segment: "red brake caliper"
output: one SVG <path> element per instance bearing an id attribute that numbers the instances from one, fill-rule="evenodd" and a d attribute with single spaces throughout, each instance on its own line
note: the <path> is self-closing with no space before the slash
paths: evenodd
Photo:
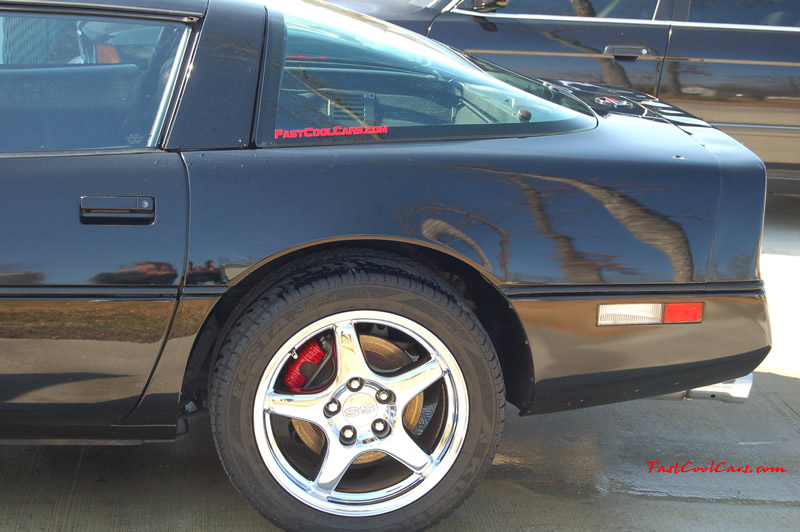
<path id="1" fill-rule="evenodd" d="M 289 368 L 284 378 L 284 384 L 293 392 L 300 393 L 301 391 L 308 392 L 312 390 L 301 390 L 307 379 L 310 376 L 316 371 L 316 366 L 321 362 L 325 355 L 324 351 L 316 340 L 312 339 L 301 347 L 297 352 L 298 356 Z"/>

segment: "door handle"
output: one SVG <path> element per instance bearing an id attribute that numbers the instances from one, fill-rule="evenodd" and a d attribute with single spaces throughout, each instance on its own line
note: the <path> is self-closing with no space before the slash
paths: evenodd
<path id="1" fill-rule="evenodd" d="M 604 55 L 611 55 L 619 59 L 625 59 L 634 60 L 642 57 L 646 57 L 654 55 L 653 51 L 646 47 L 642 46 L 620 45 L 607 45 L 604 50 Z"/>
<path id="2" fill-rule="evenodd" d="M 155 219 L 155 198 L 150 196 L 80 196 L 80 221 L 84 224 L 131 225 L 148 225 L 153 223 Z"/>

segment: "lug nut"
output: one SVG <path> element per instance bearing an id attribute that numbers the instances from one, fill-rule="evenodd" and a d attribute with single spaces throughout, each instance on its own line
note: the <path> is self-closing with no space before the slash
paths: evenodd
<path id="1" fill-rule="evenodd" d="M 388 422 L 382 419 L 375 419 L 372 424 L 372 431 L 375 436 L 379 438 L 383 438 L 389 435 L 391 431 L 391 427 Z"/>
<path id="2" fill-rule="evenodd" d="M 336 414 L 340 411 L 340 403 L 335 399 L 325 405 L 325 414 L 328 416 L 332 416 Z"/>
<path id="3" fill-rule="evenodd" d="M 387 390 L 383 389 L 376 392 L 376 399 L 379 403 L 384 404 L 391 404 L 394 400 L 394 394 Z"/>
<path id="4" fill-rule="evenodd" d="M 353 378 L 348 381 L 347 386 L 349 390 L 354 392 L 359 390 L 363 387 L 364 381 L 360 378 Z"/>
<path id="5" fill-rule="evenodd" d="M 339 436 L 340 442 L 344 445 L 351 445 L 355 443 L 357 439 L 357 432 L 354 427 L 350 426 L 346 426 L 341 429 Z"/>

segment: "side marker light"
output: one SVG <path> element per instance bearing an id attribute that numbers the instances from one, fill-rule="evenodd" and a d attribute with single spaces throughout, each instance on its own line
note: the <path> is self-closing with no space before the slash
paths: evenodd
<path id="1" fill-rule="evenodd" d="M 664 323 L 697 323 L 702 321 L 704 307 L 703 303 L 669 303 L 665 304 L 664 315 Z"/>
<path id="2" fill-rule="evenodd" d="M 649 325 L 671 324 L 678 323 L 702 323 L 704 308 L 704 304 L 696 301 L 691 303 L 654 303 L 602 304 L 598 306 L 597 321 L 598 326 Z"/>

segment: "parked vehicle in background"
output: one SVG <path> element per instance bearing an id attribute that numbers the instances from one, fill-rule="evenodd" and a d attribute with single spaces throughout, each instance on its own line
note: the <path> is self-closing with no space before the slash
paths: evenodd
<path id="1" fill-rule="evenodd" d="M 532 80 L 387 23 L 317 1 L 185 0 L 0 1 L 0 184 L 0 442 L 123 444 L 173 440 L 188 430 L 189 416 L 207 408 L 220 459 L 234 486 L 263 516 L 290 530 L 418 529 L 436 522 L 466 500 L 492 463 L 503 427 L 506 400 L 527 416 L 691 390 L 731 380 L 742 383 L 689 395 L 746 395 L 750 380 L 736 381 L 763 361 L 771 346 L 766 297 L 758 266 L 767 181 L 763 163 L 740 143 L 686 112 L 639 92 L 577 82 L 552 83 Z"/>
<path id="2" fill-rule="evenodd" d="M 632 88 L 652 94 L 698 116 L 743 142 L 767 163 L 770 192 L 800 192 L 800 2 L 793 0 L 588 0 L 472 0 L 425 2 L 417 0 L 334 0 L 339 4 L 398 24 L 530 77 L 603 83 Z"/>

